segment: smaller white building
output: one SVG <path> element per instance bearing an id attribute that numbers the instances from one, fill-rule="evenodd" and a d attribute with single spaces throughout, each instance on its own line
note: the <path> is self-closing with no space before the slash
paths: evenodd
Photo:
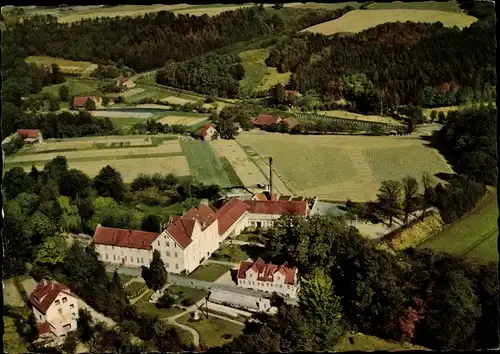
<path id="1" fill-rule="evenodd" d="M 30 295 L 28 299 L 32 307 L 37 323 L 37 328 L 40 338 L 51 337 L 59 337 L 65 335 L 69 332 L 77 329 L 78 307 L 78 298 L 71 292 L 69 288 L 62 284 L 52 281 L 42 280 Z"/>
<path id="2" fill-rule="evenodd" d="M 212 123 L 207 123 L 201 128 L 200 135 L 202 139 L 206 141 L 219 139 L 218 138 L 219 136 L 219 134 L 215 128 Z"/>
<path id="3" fill-rule="evenodd" d="M 211 292 L 208 300 L 211 302 L 236 308 L 247 310 L 253 312 L 268 312 L 271 308 L 271 304 L 270 299 L 248 295 L 241 294 L 217 289 Z"/>
<path id="4" fill-rule="evenodd" d="M 238 282 L 238 286 L 245 288 L 272 293 L 272 292 L 292 298 L 296 298 L 300 287 L 298 277 L 298 271 L 296 267 L 291 267 L 285 264 L 278 266 L 269 263 L 265 263 L 260 257 L 254 262 L 251 259 L 240 263 L 237 276 Z"/>
<path id="5" fill-rule="evenodd" d="M 116 84 L 118 86 L 124 86 L 128 89 L 133 88 L 136 86 L 134 82 L 128 78 L 125 77 L 121 77 L 117 79 Z"/>

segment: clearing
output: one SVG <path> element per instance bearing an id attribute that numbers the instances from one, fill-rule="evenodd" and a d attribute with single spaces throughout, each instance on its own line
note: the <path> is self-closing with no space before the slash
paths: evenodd
<path id="1" fill-rule="evenodd" d="M 430 23 L 441 22 L 446 27 L 451 27 L 456 26 L 460 28 L 467 27 L 478 20 L 476 18 L 462 13 L 428 10 L 392 9 L 382 10 L 352 10 L 336 20 L 328 21 L 305 29 L 300 32 L 307 31 L 327 35 L 331 35 L 337 33 L 357 33 L 384 23 L 393 22 L 404 22 L 408 21 L 417 22 L 426 22 Z"/>
<path id="2" fill-rule="evenodd" d="M 302 8 L 321 9 L 325 9 L 332 10 L 339 9 L 343 8 L 347 6 L 350 6 L 354 8 L 359 8 L 360 4 L 362 3 L 354 2 L 330 3 L 318 3 L 312 2 L 302 3 L 296 2 L 298 3 L 292 3 L 284 4 L 284 7 Z"/>
<path id="3" fill-rule="evenodd" d="M 339 110 L 328 110 L 326 111 L 319 111 L 318 114 L 325 115 L 330 117 L 359 120 L 374 122 L 391 124 L 400 125 L 401 123 L 395 119 L 391 117 L 375 115 L 366 115 Z"/>
<path id="4" fill-rule="evenodd" d="M 220 158 L 224 158 L 228 161 L 243 184 L 246 188 L 256 187 L 257 184 L 264 184 L 268 182 L 268 178 L 261 172 L 248 156 L 238 142 L 234 140 L 219 139 L 215 141 L 211 141 L 210 144 L 215 152 Z"/>
<path id="5" fill-rule="evenodd" d="M 430 10 L 451 12 L 458 13 L 463 13 L 459 6 L 457 2 L 453 1 L 444 1 L 438 2 L 434 1 L 408 2 L 395 1 L 391 3 L 372 3 L 367 6 L 367 9 L 371 10 L 386 9 L 401 9 L 424 10 Z"/>
<path id="6" fill-rule="evenodd" d="M 221 318 L 209 315 L 208 320 L 205 316 L 201 315 L 199 321 L 191 321 L 191 312 L 175 320 L 178 322 L 194 329 L 199 333 L 201 342 L 208 348 L 219 346 L 230 341 L 241 334 L 244 327 L 232 322 L 225 320 Z M 226 334 L 228 339 L 223 338 Z"/>
<path id="7" fill-rule="evenodd" d="M 163 124 L 174 125 L 182 125 L 191 126 L 200 124 L 208 121 L 209 115 L 203 114 L 199 114 L 191 113 L 183 115 L 184 114 L 176 114 L 179 113 L 184 113 L 182 112 L 174 112 L 166 115 L 157 121 Z"/>
<path id="8" fill-rule="evenodd" d="M 79 81 L 69 80 L 63 83 L 55 85 L 46 86 L 42 88 L 41 93 L 45 93 L 46 92 L 54 94 L 59 99 L 59 91 L 60 87 L 64 85 L 68 87 L 69 91 L 69 97 L 81 95 L 90 92 L 95 92 L 99 91 L 99 88 L 101 84 L 100 82 L 84 81 Z"/>
<path id="9" fill-rule="evenodd" d="M 353 335 L 349 334 L 344 335 L 333 348 L 332 351 L 337 352 L 360 351 L 372 351 L 376 350 L 385 351 L 394 351 L 417 350 L 429 350 L 423 347 L 404 342 L 399 342 L 391 341 L 368 335 L 358 333 Z M 348 338 L 352 338 L 353 343 L 352 345 Z"/>
<path id="10" fill-rule="evenodd" d="M 55 63 L 60 66 L 61 72 L 66 73 L 84 74 L 89 74 L 98 67 L 97 65 L 90 62 L 84 61 L 76 61 L 53 57 L 45 56 L 30 56 L 25 59 L 27 63 L 32 63 L 43 66 L 48 67 Z"/>
<path id="11" fill-rule="evenodd" d="M 497 193 L 496 189 L 492 187 L 488 187 L 487 194 L 479 201 L 474 210 L 455 223 L 445 228 L 442 232 L 423 243 L 418 246 L 418 248 L 430 248 L 437 251 L 443 251 L 467 256 L 478 262 L 483 263 L 491 261 L 498 261 L 497 243 L 498 233 L 498 228 L 497 221 L 499 215 L 497 201 Z"/>
<path id="12" fill-rule="evenodd" d="M 420 180 L 423 171 L 432 173 L 443 172 L 452 172 L 443 157 L 435 150 L 425 146 L 423 141 L 416 136 L 411 137 L 403 136 L 310 136 L 302 135 L 296 136 L 255 131 L 251 131 L 238 134 L 237 141 L 249 152 L 249 157 L 259 161 L 272 155 L 274 162 L 274 173 L 279 177 L 274 180 L 281 180 L 293 191 L 289 194 L 310 197 L 317 196 L 326 200 L 343 200 L 364 201 L 375 200 L 381 181 L 389 179 L 401 179 L 409 174 Z"/>
<path id="13" fill-rule="evenodd" d="M 165 102 L 175 104 L 183 105 L 189 103 L 193 103 L 193 101 L 191 100 L 178 97 L 174 96 L 169 96 L 161 99 L 162 102 Z"/>
<path id="14" fill-rule="evenodd" d="M 265 62 L 265 60 L 269 55 L 269 49 L 259 49 L 255 50 L 251 50 L 242 52 L 239 55 L 242 60 L 242 64 L 245 70 L 245 76 L 240 82 L 240 94 L 248 96 L 254 92 L 261 92 L 269 89 L 274 85 L 281 82 L 284 86 L 288 82 L 291 76 L 290 72 L 281 74 L 277 72 L 276 68 L 268 67 Z"/>
<path id="15" fill-rule="evenodd" d="M 214 153 L 209 143 L 204 141 L 195 140 L 191 141 L 184 140 L 180 141 L 182 150 L 186 158 L 193 177 L 198 181 L 207 184 L 217 184 L 223 187 L 229 187 L 231 184 L 228 176 L 221 164 L 220 161 Z"/>

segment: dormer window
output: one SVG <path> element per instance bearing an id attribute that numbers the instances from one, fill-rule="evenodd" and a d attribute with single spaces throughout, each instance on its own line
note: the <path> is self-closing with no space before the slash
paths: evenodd
<path id="1" fill-rule="evenodd" d="M 60 300 L 56 300 L 55 303 L 55 305 L 59 306 L 60 304 Z"/>
<path id="2" fill-rule="evenodd" d="M 67 297 L 63 297 L 62 300 L 63 303 L 66 303 L 67 301 Z"/>

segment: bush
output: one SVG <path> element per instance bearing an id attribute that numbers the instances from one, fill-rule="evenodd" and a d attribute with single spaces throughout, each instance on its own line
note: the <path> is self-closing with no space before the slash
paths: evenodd
<path id="1" fill-rule="evenodd" d="M 159 298 L 156 304 L 156 307 L 159 308 L 163 308 L 168 309 L 172 307 L 175 303 L 175 300 L 167 293 L 169 292 L 165 292 L 165 294 Z"/>
<path id="2" fill-rule="evenodd" d="M 195 304 L 194 300 L 191 298 L 189 297 L 182 300 L 182 305 L 186 307 L 187 307 L 191 306 Z"/>

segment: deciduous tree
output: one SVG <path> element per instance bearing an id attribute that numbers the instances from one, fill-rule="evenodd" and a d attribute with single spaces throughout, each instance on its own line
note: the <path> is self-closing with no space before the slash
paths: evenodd
<path id="1" fill-rule="evenodd" d="M 163 261 L 158 250 L 154 250 L 153 254 L 153 258 L 150 265 L 149 269 L 152 289 L 156 291 L 157 290 L 162 288 L 166 284 L 167 280 L 167 272 Z"/>
<path id="2" fill-rule="evenodd" d="M 109 165 L 102 169 L 94 179 L 93 185 L 96 190 L 100 196 L 106 197 L 110 197 L 119 202 L 123 200 L 125 191 L 125 186 L 121 174 Z"/>

